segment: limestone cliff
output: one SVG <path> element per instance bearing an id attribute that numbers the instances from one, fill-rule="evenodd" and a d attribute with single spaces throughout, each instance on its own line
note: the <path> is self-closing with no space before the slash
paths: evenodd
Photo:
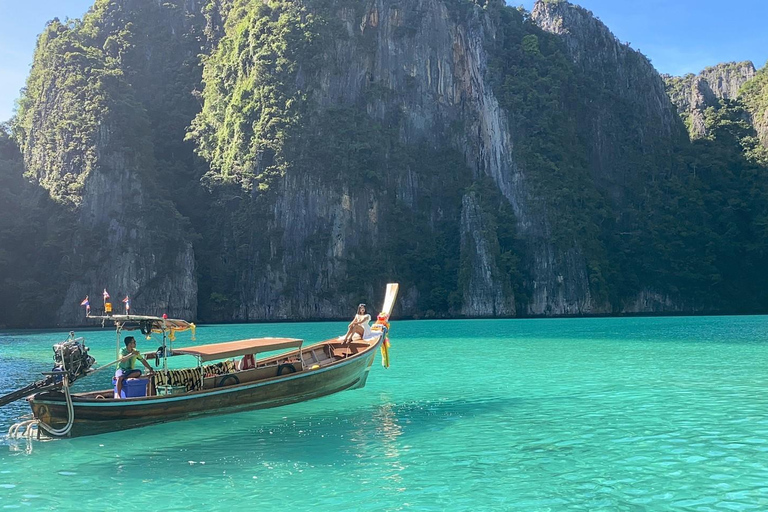
<path id="1" fill-rule="evenodd" d="M 496 3 L 486 10 L 475 4 L 422 0 L 395 3 L 379 0 L 361 6 L 338 3 L 325 14 L 327 25 L 338 30 L 326 35 L 327 46 L 310 60 L 323 65 L 297 63 L 295 73 L 282 82 L 301 84 L 307 97 L 306 104 L 319 118 L 341 109 L 351 109 L 350 122 L 390 127 L 400 154 L 430 148 L 459 150 L 463 161 L 446 162 L 449 167 L 465 167 L 456 177 L 425 162 L 422 167 L 397 161 L 385 150 L 377 158 L 379 192 L 365 185 L 349 188 L 335 180 L 313 179 L 309 175 L 330 175 L 341 170 L 326 167 L 336 156 L 322 155 L 322 147 L 304 148 L 300 161 L 294 157 L 279 192 L 270 226 L 269 245 L 282 256 L 271 263 L 261 247 L 249 256 L 250 269 L 238 282 L 249 282 L 236 300 L 244 305 L 235 318 L 269 318 L 265 305 L 282 316 L 338 315 L 331 305 L 321 306 L 312 298 L 329 294 L 338 297 L 340 283 L 376 260 L 370 254 L 392 254 L 397 227 L 388 224 L 394 206 L 422 219 L 424 232 L 430 239 L 451 237 L 437 226 L 444 218 L 460 219 L 461 262 L 481 262 L 493 269 L 487 248 L 496 244 L 492 233 L 467 231 L 474 227 L 473 201 L 466 194 L 460 204 L 441 204 L 432 200 L 446 185 L 488 176 L 493 180 L 513 211 L 524 259 L 520 263 L 529 297 L 523 307 L 526 314 L 576 314 L 607 310 L 607 304 L 594 304 L 585 260 L 577 241 L 556 246 L 551 238 L 548 216 L 530 203 L 532 194 L 523 166 L 516 158 L 508 114 L 500 106 L 489 80 L 489 48 L 493 48 Z M 515 298 L 511 286 L 501 287 L 493 272 L 464 272 L 465 281 L 454 281 L 445 292 L 450 296 L 462 298 L 455 311 L 480 316 L 507 315 L 514 311 Z M 212 93 L 205 101 L 216 109 L 197 118 L 196 132 L 205 153 L 217 158 L 230 150 L 206 134 L 225 123 L 221 106 L 232 103 L 232 93 Z M 248 182 L 295 149 L 284 145 L 276 155 L 271 144 L 265 158 L 243 177 Z M 425 305 L 430 284 L 426 282 L 409 293 L 416 303 L 402 302 L 405 314 L 435 309 Z M 385 273 L 407 275 L 402 254 L 385 257 Z M 244 160 L 231 167 L 221 156 L 221 180 L 231 179 L 250 165 Z M 222 39 L 222 49 L 238 45 L 235 33 Z M 207 86 L 226 91 L 237 79 L 217 85 L 212 77 Z M 312 126 L 312 115 L 304 114 L 303 126 Z M 321 266 L 306 264 L 313 259 L 329 261 Z M 291 89 L 279 93 L 300 100 Z M 238 158 L 249 151 L 247 137 Z M 418 240 L 404 250 L 418 251 Z M 367 173 L 366 169 L 352 168 L 352 174 Z M 433 278 L 450 280 L 450 272 Z M 256 263 L 269 272 L 255 272 Z M 318 145 L 333 145 L 317 137 Z M 305 133 L 304 140 L 320 132 Z M 308 245 L 318 249 L 308 254 Z"/>
<path id="2" fill-rule="evenodd" d="M 611 190 L 614 196 L 621 196 L 628 180 L 645 177 L 648 161 L 663 161 L 670 155 L 676 138 L 680 136 L 679 121 L 666 94 L 663 80 L 644 55 L 618 40 L 603 23 L 588 10 L 565 1 L 538 0 L 531 13 L 533 21 L 544 30 L 562 38 L 574 63 L 591 82 L 589 89 L 596 93 L 584 107 L 584 112 L 580 117 L 580 129 L 589 131 L 590 166 L 596 178 Z"/>
<path id="3" fill-rule="evenodd" d="M 505 6 L 502 1 L 440 0 L 168 1 L 98 0 L 83 22 L 53 23 L 43 33 L 13 131 L 22 149 L 25 170 L 72 218 L 60 271 L 69 284 L 59 304 L 57 322 L 72 323 L 82 316 L 77 304 L 88 293 L 96 305 L 103 286 L 115 297 L 130 295 L 137 310 L 215 321 L 340 318 L 361 300 L 376 307 L 386 281 L 402 282 L 396 314 L 416 317 L 550 315 L 703 310 L 716 302 L 693 302 L 691 295 L 712 297 L 711 287 L 729 280 L 727 265 L 716 266 L 713 241 L 734 232 L 726 216 L 702 227 L 697 170 L 710 161 L 688 163 L 689 139 L 656 71 L 642 54 L 621 43 L 588 11 L 564 1 L 538 1 L 530 14 Z M 732 96 L 749 72 L 740 68 L 700 76 L 696 99 L 686 90 L 675 102 L 698 111 L 710 98 Z M 755 120 L 765 113 L 760 94 L 752 94 Z M 681 216 L 690 222 L 679 229 L 670 220 Z M 760 222 L 736 230 L 756 232 Z"/>
<path id="4" fill-rule="evenodd" d="M 469 274 L 466 278 L 461 314 L 468 317 L 487 316 L 509 316 L 514 315 L 515 309 L 509 290 L 504 290 L 504 284 L 507 280 L 498 267 L 493 253 L 499 249 L 495 247 L 489 247 L 489 244 L 497 244 L 496 240 L 482 235 L 489 232 L 489 228 L 486 224 L 487 220 L 483 218 L 482 210 L 474 194 L 468 194 L 463 197 L 461 228 L 462 242 L 464 257 L 473 259 L 465 263 Z"/>
<path id="5" fill-rule="evenodd" d="M 339 2 L 323 14 L 332 31 L 323 35 L 328 43 L 313 58 L 323 65 L 299 64 L 291 81 L 303 85 L 311 114 L 304 115 L 302 138 L 319 144 L 285 150 L 297 153 L 278 190 L 269 231 L 276 234 L 269 242 L 282 257 L 277 262 L 255 245 L 249 259 L 260 264 L 260 271 L 248 270 L 236 318 L 339 316 L 339 302 L 356 302 L 361 292 L 370 298 L 380 287 L 365 282 L 360 290 L 347 293 L 349 273 L 364 274 L 366 267 L 377 268 L 376 261 L 385 260 L 374 283 L 381 285 L 385 276 L 410 275 L 399 249 L 415 254 L 419 246 L 448 243 L 459 250 L 460 196 L 440 201 L 446 187 L 459 191 L 459 183 L 481 173 L 495 175 L 525 220 L 524 184 L 511 163 L 508 138 L 500 111 L 484 79 L 485 55 L 483 45 L 488 21 L 481 8 L 469 6 L 469 18 L 460 24 L 444 2 L 432 0 L 397 3 L 377 1 L 362 5 Z M 370 145 L 373 139 L 386 138 L 393 147 L 374 154 L 377 190 L 359 180 L 359 175 L 371 175 L 372 169 L 356 167 L 342 170 L 338 153 L 324 154 L 338 139 L 323 140 L 321 122 L 314 126 L 313 118 L 375 128 L 376 134 L 360 128 L 360 143 Z M 448 283 L 436 296 L 427 283 L 404 282 L 405 300 L 400 303 L 407 315 L 446 308 L 449 294 L 458 310 L 457 269 L 458 251 L 450 268 L 439 269 L 445 255 L 438 255 L 428 271 Z M 411 239 L 412 246 L 397 247 L 398 211 L 420 225 L 425 240 Z M 498 296 L 498 285 L 485 273 L 469 278 L 472 289 Z M 414 154 L 417 147 L 420 153 L 433 153 L 435 148 L 450 156 L 440 169 L 440 161 L 403 161 L 402 156 Z M 480 301 L 485 306 L 471 308 L 476 315 L 510 314 L 514 309 Z M 462 246 L 462 251 L 479 252 L 486 242 L 479 233 Z M 234 34 L 223 40 L 223 45 L 233 44 Z M 317 301 L 322 296 L 335 297 L 333 301 Z M 341 140 L 338 148 L 349 148 L 347 141 Z M 508 304 L 513 301 L 512 296 L 498 299 Z"/>
<path id="6" fill-rule="evenodd" d="M 747 107 L 750 112 L 752 123 L 757 133 L 764 148 L 768 148 L 768 62 L 766 65 L 754 74 L 752 78 L 744 84 L 739 91 L 739 98 Z"/>
<path id="7" fill-rule="evenodd" d="M 588 10 L 563 0 L 537 0 L 531 13 L 531 20 L 546 32 L 556 35 L 565 45 L 567 53 L 575 68 L 573 80 L 581 83 L 578 92 L 564 108 L 571 111 L 577 131 L 573 135 L 581 140 L 587 160 L 586 165 L 592 180 L 582 182 L 581 189 L 595 188 L 592 204 L 603 204 L 614 213 L 599 223 L 611 222 L 613 232 L 601 234 L 602 246 L 613 245 L 608 251 L 614 255 L 625 242 L 615 240 L 615 232 L 630 233 L 643 229 L 637 206 L 646 202 L 639 193 L 648 183 L 672 171 L 672 155 L 684 141 L 684 129 L 666 93 L 663 80 L 643 54 L 618 40 L 605 25 Z M 681 307 L 668 298 L 666 306 L 653 305 L 640 297 L 658 294 L 650 288 L 655 285 L 647 281 L 643 288 L 611 305 L 590 301 L 586 293 L 578 301 L 573 313 L 616 311 L 657 311 L 661 309 Z M 577 251 L 568 251 L 568 267 L 571 276 L 581 274 L 594 283 L 595 272 L 587 273 Z M 575 279 L 566 275 L 560 278 L 571 282 Z M 592 262 L 596 253 L 605 249 L 593 249 Z"/>
<path id="8" fill-rule="evenodd" d="M 136 311 L 194 317 L 197 303 L 192 246 L 172 204 L 166 200 L 157 180 L 147 116 L 122 68 L 128 41 L 114 36 L 124 28 L 125 19 L 119 16 L 130 3 L 98 2 L 81 24 L 65 26 L 54 20 L 39 40 L 35 61 L 14 127 L 23 152 L 26 174 L 47 190 L 53 199 L 69 208 L 75 215 L 70 251 L 74 255 L 67 259 L 62 277 L 69 276 L 68 288 L 56 316 L 58 323 L 70 324 L 82 321 L 83 311 L 78 305 L 84 296 L 91 295 L 94 310 L 100 310 L 98 296 L 107 287 L 114 299 L 129 295 Z"/>
<path id="9" fill-rule="evenodd" d="M 734 100 L 738 97 L 741 87 L 755 76 L 756 71 L 753 64 L 748 61 L 737 63 L 725 63 L 706 68 L 697 75 L 689 74 L 683 77 L 673 77 L 668 75 L 664 77 L 668 94 L 680 113 L 688 128 L 690 136 L 694 138 L 702 137 L 706 135 L 704 112 L 707 108 L 715 105 L 719 99 Z"/>
<path id="10" fill-rule="evenodd" d="M 730 100 L 736 99 L 742 86 L 754 77 L 756 72 L 754 65 L 749 61 L 743 61 L 745 62 L 721 64 L 706 68 L 698 75 L 706 81 L 710 89 L 716 97 Z"/>

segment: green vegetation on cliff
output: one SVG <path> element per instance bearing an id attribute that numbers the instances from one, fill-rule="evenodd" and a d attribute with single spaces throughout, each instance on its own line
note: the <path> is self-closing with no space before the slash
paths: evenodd
<path id="1" fill-rule="evenodd" d="M 506 111 L 516 139 L 516 160 L 530 178 L 535 196 L 542 199 L 537 213 L 545 218 L 551 226 L 552 241 L 565 251 L 575 246 L 583 252 L 588 264 L 588 275 L 591 291 L 600 303 L 610 299 L 606 281 L 611 272 L 611 263 L 607 258 L 601 227 L 608 221 L 605 201 L 590 172 L 588 155 L 582 131 L 578 129 L 578 106 L 588 86 L 584 77 L 579 75 L 566 54 L 562 41 L 538 28 L 524 11 L 507 7 L 498 11 L 499 32 L 493 50 L 491 76 L 500 104 Z"/>
<path id="2" fill-rule="evenodd" d="M 157 12 L 174 7 L 170 2 L 150 9 L 133 9 L 137 4 L 99 0 L 82 21 L 50 22 L 39 39 L 34 63 L 13 124 L 13 132 L 21 147 L 27 177 L 43 186 L 54 203 L 44 207 L 47 214 L 58 217 L 57 229 L 68 236 L 51 236 L 48 244 L 62 254 L 75 255 L 57 260 L 58 271 L 39 278 L 42 284 L 58 281 L 60 307 L 56 314 L 70 322 L 78 310 L 71 305 L 98 281 L 105 287 L 118 281 L 122 284 L 112 293 L 133 293 L 138 284 L 150 293 L 151 286 L 164 286 L 164 279 L 179 273 L 175 266 L 185 257 L 189 230 L 171 200 L 190 185 L 178 185 L 181 173 L 177 164 L 169 173 L 161 163 L 178 159 L 172 153 L 184 154 L 182 136 L 192 114 L 188 114 L 177 129 L 177 143 L 163 142 L 174 135 L 170 127 L 184 112 L 179 102 L 163 101 L 185 93 L 193 104 L 191 90 L 195 83 L 187 84 L 172 80 L 184 71 L 165 73 L 162 66 L 151 66 L 162 59 L 162 51 L 149 51 L 152 46 L 163 47 L 161 27 L 174 30 Z M 174 294 L 162 290 L 165 303 Z M 194 184 L 193 169 L 184 173 Z M 66 216 L 59 213 L 60 205 L 70 211 Z M 186 286 L 191 294 L 194 303 L 194 288 Z M 115 262 L 121 262 L 119 270 L 115 272 Z M 169 53 L 179 48 L 169 45 Z M 62 305 L 62 294 L 68 297 Z"/>
<path id="3" fill-rule="evenodd" d="M 45 194 L 22 178 L 23 164 L 20 150 L 8 135 L 6 126 L 0 125 L 0 291 L 0 326 L 32 327 L 50 324 L 66 285 L 63 281 L 67 276 L 62 270 L 62 261 L 72 257 L 65 250 L 67 240 L 71 237 L 73 223 L 69 212 L 51 202 Z"/>
<path id="4" fill-rule="evenodd" d="M 121 94 L 114 95 L 115 91 L 121 89 L 122 72 L 113 59 L 109 58 L 101 48 L 93 45 L 76 20 L 67 25 L 53 19 L 39 38 L 33 67 L 19 103 L 13 127 L 15 137 L 19 142 L 26 161 L 27 176 L 38 180 L 41 185 L 49 190 L 53 199 L 72 205 L 80 203 L 84 181 L 96 165 L 96 147 L 99 127 L 107 114 L 124 100 Z"/>
<path id="5" fill-rule="evenodd" d="M 190 134 L 198 143 L 198 153 L 210 163 L 212 170 L 206 177 L 214 182 L 239 183 L 249 190 L 254 185 L 265 188 L 273 177 L 283 175 L 290 163 L 284 152 L 289 131 L 298 125 L 307 92 L 297 87 L 298 71 L 309 73 L 318 60 L 322 47 L 319 40 L 322 23 L 299 2 L 274 1 L 251 3 L 241 6 L 226 25 L 226 35 L 211 56 L 205 59 L 203 79 L 205 84 L 203 109 L 193 122 Z"/>
<path id="6" fill-rule="evenodd" d="M 127 254 L 149 271 L 146 287 L 180 271 L 178 264 L 196 268 L 193 290 L 179 285 L 174 293 L 197 293 L 199 318 L 210 321 L 268 318 L 287 314 L 262 297 L 301 307 L 308 318 L 321 300 L 330 305 L 379 288 L 388 280 L 400 280 L 411 315 L 441 317 L 460 314 L 478 257 L 477 243 L 491 260 L 487 277 L 524 315 L 534 296 L 534 249 L 545 246 L 553 257 L 583 262 L 591 301 L 604 311 L 623 311 L 644 291 L 656 292 L 679 309 L 747 312 L 768 310 L 768 281 L 761 266 L 768 255 L 768 157 L 757 139 L 768 108 L 765 68 L 743 88 L 739 102 L 720 101 L 701 111 L 707 137 L 690 142 L 678 124 L 648 106 L 660 98 L 630 89 L 659 79 L 643 55 L 622 47 L 602 55 L 599 46 L 615 41 L 586 35 L 590 59 L 577 61 L 562 37 L 540 30 L 529 13 L 491 1 L 453 0 L 428 5 L 418 2 L 366 4 L 349 0 L 211 0 L 206 3 L 98 0 L 84 21 L 51 22 L 40 37 L 34 63 L 12 130 L 22 153 L 3 131 L 0 139 L 0 310 L 10 312 L 0 323 L 30 325 L 41 307 L 53 311 L 64 293 L 61 282 L 104 280 L 118 256 Z M 467 162 L 488 149 L 470 129 L 478 112 L 459 63 L 484 65 L 467 42 L 487 29 L 495 35 L 484 40 L 490 59 L 485 76 L 502 108 L 512 141 L 511 163 L 525 176 L 526 212 L 536 237 L 522 231 L 509 200 L 477 161 L 474 175 Z M 48 196 L 22 180 L 22 159 L 28 176 L 47 189 Z M 108 192 L 103 205 L 86 196 L 88 191 Z M 464 204 L 471 204 L 474 217 L 463 226 Z M 424 19 L 444 21 L 445 8 L 451 20 L 438 29 Z M 106 190 L 105 183 L 121 183 L 123 191 Z M 461 229 L 478 229 L 470 243 Z M 426 55 L 409 56 L 412 42 Z M 92 237 L 82 224 L 99 224 Z M 182 249 L 193 242 L 194 258 Z M 594 28 L 587 12 L 577 12 Z"/>
<path id="7" fill-rule="evenodd" d="M 756 130 L 764 148 L 768 148 L 768 62 L 764 67 L 757 72 L 754 78 L 744 84 L 739 92 L 739 100 L 745 104 L 751 115 Z M 765 158 L 765 152 L 763 152 L 763 158 Z"/>
<path id="8" fill-rule="evenodd" d="M 325 68 L 335 69 L 330 48 L 339 41 L 347 42 L 363 52 L 371 52 L 369 36 L 358 33 L 350 35 L 337 17 L 340 9 L 349 8 L 362 12 L 360 5 L 346 1 L 274 2 L 242 2 L 232 10 L 219 45 L 204 61 L 204 106 L 193 122 L 188 136 L 197 142 L 197 153 L 212 164 L 204 179 L 223 198 L 236 196 L 238 187 L 249 193 L 227 205 L 215 204 L 217 212 L 235 208 L 235 223 L 210 232 L 210 247 L 224 247 L 227 260 L 264 268 L 276 257 L 260 247 L 282 247 L 285 234 L 272 223 L 270 203 L 280 193 L 271 187 L 277 177 L 290 174 L 293 180 L 326 190 L 355 191 L 375 200 L 381 216 L 378 237 L 369 240 L 360 232 L 360 240 L 341 257 L 328 255 L 332 229 L 331 219 L 321 219 L 308 235 L 302 248 L 281 248 L 281 258 L 295 269 L 281 285 L 284 294 L 294 293 L 315 278 L 310 262 L 326 260 L 344 269 L 344 280 L 331 284 L 337 293 L 356 294 L 361 290 L 382 286 L 387 279 L 398 279 L 419 291 L 417 307 L 422 315 L 442 316 L 460 311 L 459 258 L 461 194 L 469 179 L 464 157 L 444 143 L 437 147 L 404 144 L 399 130 L 401 113 L 392 109 L 381 119 L 371 118 L 366 107 L 396 93 L 375 83 L 368 84 L 355 104 L 319 105 L 314 94 L 319 89 L 318 74 Z M 201 297 L 212 302 L 200 311 L 220 314 L 238 299 L 230 293 L 242 273 L 228 271 L 214 259 L 202 258 L 204 269 L 215 269 L 216 280 L 201 280 Z M 394 184 L 409 173 L 419 175 L 422 201 L 408 205 L 398 195 Z M 373 270 L 382 276 L 379 283 L 371 274 Z M 264 226 L 254 234 L 253 225 Z M 435 220 L 435 210 L 443 213 Z"/>
<path id="9" fill-rule="evenodd" d="M 608 300 L 616 311 L 646 288 L 683 302 L 685 308 L 736 311 L 759 311 L 768 307 L 767 295 L 753 284 L 768 282 L 758 266 L 767 246 L 763 226 L 768 205 L 762 190 L 768 190 L 768 172 L 764 155 L 740 105 L 724 102 L 706 112 L 707 139 L 690 142 L 673 126 L 672 135 L 661 137 L 640 103 L 613 89 L 613 76 L 637 76 L 645 66 L 643 56 L 628 51 L 624 69 L 599 69 L 599 75 L 584 74 L 567 55 L 564 40 L 539 29 L 524 11 L 508 7 L 498 10 L 499 30 L 492 50 L 491 74 L 496 94 L 509 116 L 519 161 L 541 201 L 541 211 L 551 226 L 553 240 L 564 248 L 578 247 L 587 260 L 591 292 L 600 301 Z M 601 146 L 602 158 L 614 158 L 609 177 L 601 174 L 592 147 L 600 141 L 591 127 L 596 125 L 596 131 L 611 134 L 610 147 Z M 748 90 L 759 90 L 759 80 L 753 80 Z"/>

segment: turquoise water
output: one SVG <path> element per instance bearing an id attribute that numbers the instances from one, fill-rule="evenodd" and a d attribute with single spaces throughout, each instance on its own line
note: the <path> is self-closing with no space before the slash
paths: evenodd
<path id="1" fill-rule="evenodd" d="M 384 370 L 377 359 L 366 388 L 277 409 L 199 419 L 98 436 L 33 443 L 0 440 L 0 507 L 36 510 L 102 510 L 118 506 L 136 510 L 229 510 L 233 509 L 358 510 L 768 510 L 768 317 L 429 321 L 392 322 L 392 368 Z M 28 381 L 28 372 L 49 370 L 52 344 L 62 340 L 67 332 L 18 332 L 0 336 L 0 394 Z M 203 326 L 198 329 L 198 343 L 244 337 L 282 335 L 316 341 L 344 332 L 345 323 Z M 101 363 L 114 359 L 115 334 L 106 330 L 84 332 L 92 352 Z M 27 412 L 24 402 L 0 410 L 0 430 L 6 430 L 17 416 Z M 139 349 L 152 350 L 157 342 L 140 340 Z M 108 386 L 109 375 L 93 376 Z"/>

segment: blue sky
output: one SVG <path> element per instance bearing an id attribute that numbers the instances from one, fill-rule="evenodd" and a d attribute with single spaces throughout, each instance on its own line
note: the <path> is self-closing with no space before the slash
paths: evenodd
<path id="1" fill-rule="evenodd" d="M 676 75 L 699 71 L 707 66 L 729 61 L 752 60 L 759 69 L 768 59 L 768 0 L 733 0 L 726 2 L 719 0 L 581 0 L 575 2 L 590 10 L 604 22 L 621 41 L 627 42 L 650 58 L 656 68 L 661 72 Z M 87 10 L 94 0 L 0 0 L 0 103 L 0 122 L 9 119 L 31 65 L 36 39 L 49 19 L 80 18 Z M 521 5 L 530 10 L 535 0 L 523 0 Z M 520 1 L 508 0 L 509 5 L 520 5 Z"/>
<path id="2" fill-rule="evenodd" d="M 47 21 L 57 17 L 63 21 L 66 18 L 81 18 L 95 0 L 0 0 L 0 52 L 0 122 L 8 120 L 12 115 L 15 100 L 19 98 L 19 91 L 24 85 L 29 72 L 38 35 L 42 32 Z"/>
<path id="3" fill-rule="evenodd" d="M 697 73 L 706 67 L 722 62 L 751 60 L 757 68 L 763 67 L 768 59 L 768 0 L 573 0 L 572 2 L 592 11 L 623 42 L 630 42 L 633 48 L 640 51 L 650 59 L 658 71 L 675 75 Z M 535 0 L 524 0 L 521 4 L 527 9 L 532 9 Z M 509 5 L 520 5 L 520 1 L 508 0 Z"/>

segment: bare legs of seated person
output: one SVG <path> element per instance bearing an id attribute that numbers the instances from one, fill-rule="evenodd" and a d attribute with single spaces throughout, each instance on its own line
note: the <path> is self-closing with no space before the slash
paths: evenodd
<path id="1" fill-rule="evenodd" d="M 347 343 L 351 342 L 355 334 L 358 334 L 362 340 L 364 332 L 363 326 L 359 325 L 350 325 L 348 330 L 344 337 L 343 343 Z"/>
<path id="2" fill-rule="evenodd" d="M 121 398 L 121 394 L 124 383 L 128 378 L 136 378 L 141 377 L 141 371 L 138 369 L 132 369 L 128 370 L 118 370 L 119 375 L 116 374 L 116 392 L 114 398 Z"/>

